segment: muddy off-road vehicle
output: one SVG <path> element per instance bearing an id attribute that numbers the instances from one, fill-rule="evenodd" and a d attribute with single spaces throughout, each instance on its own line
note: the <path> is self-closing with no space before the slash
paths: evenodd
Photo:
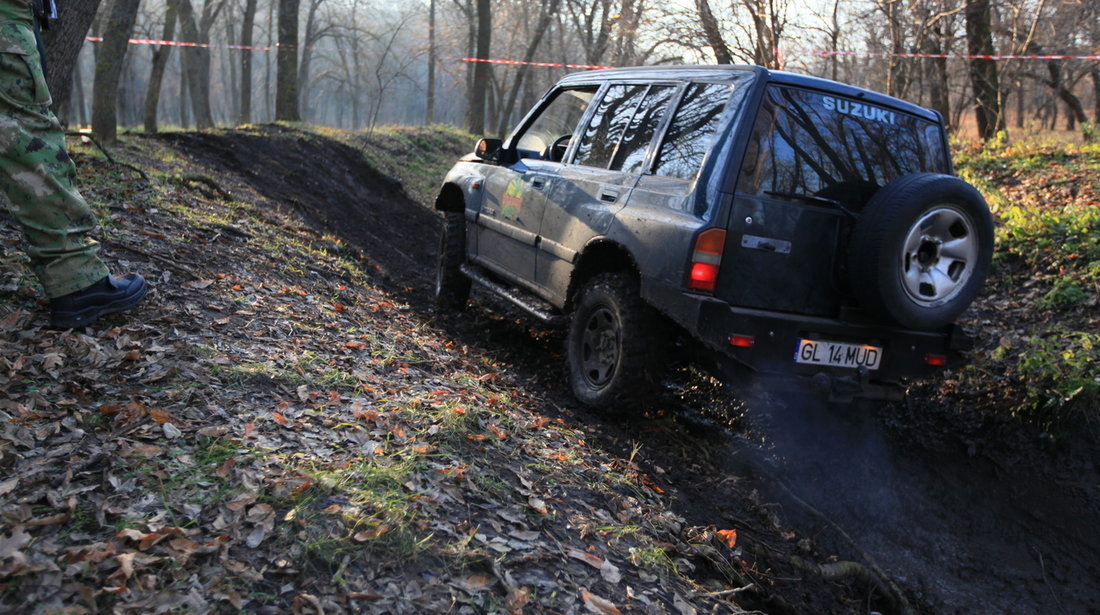
<path id="1" fill-rule="evenodd" d="M 568 322 L 567 352 L 570 384 L 578 399 L 596 407 L 635 401 L 655 382 L 676 338 L 691 340 L 693 357 L 723 378 L 744 371 L 802 379 L 833 400 L 894 397 L 903 378 L 924 376 L 958 363 L 969 340 L 953 322 L 971 303 L 984 285 L 993 247 L 993 224 L 986 202 L 972 186 L 954 176 L 942 118 L 936 113 L 894 98 L 831 81 L 752 67 L 650 67 L 583 72 L 566 77 L 546 94 L 506 140 L 485 138 L 447 174 L 435 205 L 445 217 L 435 292 L 440 307 L 461 311 L 475 282 L 547 322 Z"/>

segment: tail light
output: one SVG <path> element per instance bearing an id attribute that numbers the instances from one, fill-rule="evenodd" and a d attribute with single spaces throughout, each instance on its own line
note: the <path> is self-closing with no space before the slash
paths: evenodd
<path id="1" fill-rule="evenodd" d="M 933 354 L 928 354 L 925 358 L 925 362 L 927 365 L 935 367 L 944 366 L 947 364 L 947 357 L 943 355 Z"/>
<path id="2" fill-rule="evenodd" d="M 717 228 L 711 228 L 701 233 L 696 237 L 687 285 L 688 289 L 700 292 L 711 294 L 715 291 L 723 252 L 726 240 L 726 230 Z"/>

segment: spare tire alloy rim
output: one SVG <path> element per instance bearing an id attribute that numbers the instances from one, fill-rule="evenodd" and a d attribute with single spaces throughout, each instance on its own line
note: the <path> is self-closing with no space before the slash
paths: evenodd
<path id="1" fill-rule="evenodd" d="M 586 322 L 581 341 L 581 359 L 582 373 L 589 384 L 597 388 L 603 387 L 611 381 L 618 363 L 621 330 L 617 316 L 609 308 L 601 307 L 592 313 Z"/>
<path id="2" fill-rule="evenodd" d="M 902 284 L 909 298 L 915 303 L 924 307 L 936 307 L 949 301 L 964 288 L 971 277 L 978 257 L 978 239 L 973 222 L 969 216 L 956 208 L 944 205 L 929 210 L 912 225 L 904 241 L 901 256 L 901 274 Z"/>

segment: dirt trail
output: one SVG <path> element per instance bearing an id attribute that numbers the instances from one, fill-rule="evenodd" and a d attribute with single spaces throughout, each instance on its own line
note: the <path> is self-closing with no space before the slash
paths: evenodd
<path id="1" fill-rule="evenodd" d="M 447 324 L 464 344 L 484 350 L 532 386 L 546 386 L 557 407 L 545 410 L 587 427 L 592 438 L 625 456 L 640 446 L 648 470 L 674 486 L 675 512 L 696 525 L 737 525 L 750 541 L 786 555 L 803 552 L 863 562 L 868 554 L 894 579 L 915 611 L 923 613 L 1100 613 L 1100 480 L 1095 449 L 1070 443 L 1048 452 L 999 425 L 959 425 L 967 410 L 945 407 L 934 399 L 911 399 L 908 404 L 883 408 L 865 420 L 846 419 L 798 398 L 781 399 L 767 394 L 744 404 L 723 396 L 703 380 L 688 381 L 681 394 L 671 392 L 644 421 L 615 420 L 589 414 L 566 395 L 561 365 L 561 334 L 539 329 L 481 306 L 475 303 L 462 320 Z M 435 214 L 409 199 L 395 182 L 379 177 L 350 146 L 284 129 L 267 128 L 257 133 L 172 134 L 160 137 L 194 160 L 233 172 L 220 179 L 228 190 L 245 183 L 278 206 L 294 207 L 314 225 L 343 238 L 379 270 L 382 279 L 427 319 L 433 318 L 425 293 L 432 275 L 439 228 Z M 835 588 L 812 596 L 821 581 L 788 569 L 775 576 L 793 575 L 803 594 L 797 605 L 818 612 L 852 613 L 887 609 L 889 605 L 832 603 Z M 778 525 L 795 528 L 798 545 L 779 544 Z"/>

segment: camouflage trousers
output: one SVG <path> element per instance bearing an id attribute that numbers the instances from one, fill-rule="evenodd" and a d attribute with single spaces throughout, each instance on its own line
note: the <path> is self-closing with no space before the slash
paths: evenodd
<path id="1" fill-rule="evenodd" d="M 99 244 L 87 236 L 98 225 L 95 216 L 74 185 L 76 169 L 65 148 L 64 135 L 57 119 L 49 108 L 52 101 L 46 84 L 29 9 L 26 20 L 3 20 L 0 24 L 0 189 L 8 198 L 10 211 L 21 226 L 31 266 L 49 298 L 55 298 L 87 287 L 109 274 L 106 265 L 98 258 Z"/>

